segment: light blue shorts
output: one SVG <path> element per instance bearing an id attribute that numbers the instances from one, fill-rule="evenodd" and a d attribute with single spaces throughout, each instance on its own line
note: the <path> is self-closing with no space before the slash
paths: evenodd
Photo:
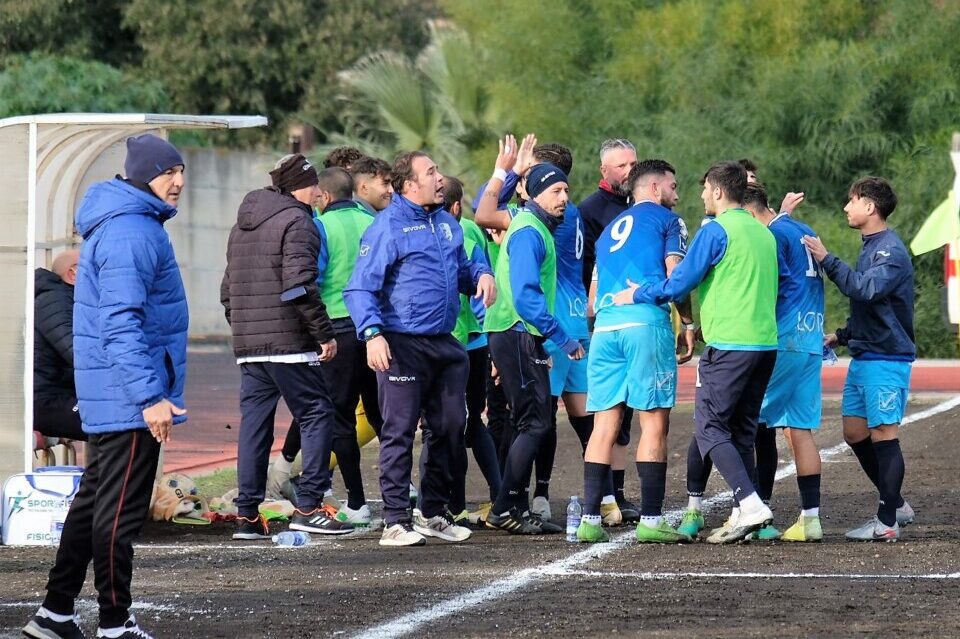
<path id="1" fill-rule="evenodd" d="M 548 340 L 545 345 L 545 349 L 552 359 L 552 366 L 550 370 L 550 377 L 551 395 L 559 397 L 564 393 L 587 393 L 588 388 L 587 369 L 587 356 L 579 360 L 571 360 L 559 346 Z M 581 339 L 580 341 L 589 354 L 591 342 L 587 339 Z"/>
<path id="2" fill-rule="evenodd" d="M 612 408 L 621 403 L 637 410 L 650 410 L 658 408 L 671 408 L 675 405 L 677 370 L 674 335 L 668 323 L 630 327 L 607 332 L 595 332 L 592 338 L 588 361 L 588 383 L 587 410 L 593 412 Z"/>
<path id="3" fill-rule="evenodd" d="M 816 429 L 820 427 L 822 407 L 822 386 L 821 381 L 822 353 L 815 354 L 785 351 L 778 351 L 776 364 L 764 397 L 760 415 L 760 422 L 771 428 L 788 427 L 802 429 Z"/>
<path id="4" fill-rule="evenodd" d="M 911 362 L 876 360 L 863 360 L 853 359 L 850 364 L 843 393 L 842 415 L 864 418 L 869 428 L 885 425 L 898 424 L 902 422 L 908 399 Z"/>

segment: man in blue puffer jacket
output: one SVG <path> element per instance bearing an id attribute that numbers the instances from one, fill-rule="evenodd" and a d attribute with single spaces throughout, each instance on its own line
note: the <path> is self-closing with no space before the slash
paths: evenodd
<path id="1" fill-rule="evenodd" d="M 161 444 L 169 440 L 172 425 L 187 420 L 182 400 L 185 381 L 188 314 L 184 289 L 172 246 L 163 224 L 175 215 L 184 182 L 184 162 L 179 152 L 166 141 L 149 134 L 127 139 L 126 177 L 95 184 L 88 190 L 76 214 L 76 226 L 83 237 L 74 304 L 74 351 L 76 388 L 83 429 L 97 446 L 97 456 L 89 462 L 65 522 L 55 565 L 51 572 L 43 605 L 23 631 L 29 637 L 82 637 L 74 617 L 74 601 L 83 586 L 88 565 L 93 560 L 100 615 L 97 637 L 147 637 L 130 613 L 133 544 L 148 513 Z"/>
<path id="2" fill-rule="evenodd" d="M 386 546 L 422 545 L 427 535 L 447 541 L 463 541 L 471 535 L 468 529 L 455 525 L 447 509 L 452 478 L 451 469 L 462 446 L 466 420 L 465 391 L 469 365 L 465 349 L 451 334 L 460 310 L 460 293 L 477 295 L 488 307 L 495 299 L 495 286 L 488 266 L 471 261 L 464 250 L 462 229 L 453 216 L 442 210 L 443 178 L 434 162 L 425 153 L 413 152 L 399 155 L 392 169 L 394 195 L 390 205 L 379 214 L 363 235 L 354 272 L 344 291 L 344 301 L 361 339 L 367 342 L 367 364 L 377 372 L 383 426 L 380 435 L 380 483 L 383 496 L 385 529 L 380 544 Z M 421 504 L 413 522 L 407 514 L 413 442 L 422 410 L 424 417 L 424 474 L 421 478 Z"/>

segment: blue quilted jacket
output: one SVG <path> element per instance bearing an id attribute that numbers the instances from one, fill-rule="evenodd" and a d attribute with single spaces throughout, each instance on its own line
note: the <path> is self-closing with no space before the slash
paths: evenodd
<path id="1" fill-rule="evenodd" d="M 74 302 L 74 353 L 77 396 L 84 432 L 98 434 L 147 428 L 141 410 L 165 398 L 182 408 L 185 381 L 188 314 L 185 293 L 172 245 L 162 224 L 177 213 L 174 207 L 118 178 L 94 185 L 88 190 L 76 214 L 76 227 L 83 237 Z M 174 417 L 174 423 L 184 422 L 187 416 Z"/>

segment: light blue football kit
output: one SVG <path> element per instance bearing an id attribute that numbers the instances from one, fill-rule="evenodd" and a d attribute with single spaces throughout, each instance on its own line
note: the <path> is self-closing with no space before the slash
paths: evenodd
<path id="1" fill-rule="evenodd" d="M 570 338 L 579 340 L 585 349 L 589 350 L 589 334 L 586 316 L 587 296 L 582 280 L 584 240 L 584 225 L 576 205 L 568 204 L 565 209 L 562 223 L 557 228 L 554 235 L 557 260 L 557 288 L 554 315 L 562 328 Z M 551 395 L 560 396 L 564 393 L 587 393 L 587 358 L 572 360 L 558 347 L 549 341 L 544 345 L 552 360 L 550 375 Z"/>
<path id="2" fill-rule="evenodd" d="M 587 411 L 607 410 L 621 403 L 638 410 L 674 407 L 675 402 L 677 370 L 674 337 L 668 305 L 636 304 L 618 306 L 613 303 L 614 294 L 628 287 L 627 279 L 639 285 L 660 282 L 667 278 L 665 260 L 670 256 L 685 257 L 688 234 L 681 218 L 667 208 L 645 200 L 624 211 L 607 226 L 596 242 L 596 272 L 597 290 L 595 303 L 596 321 L 588 359 L 589 390 L 587 400 Z"/>
<path id="3" fill-rule="evenodd" d="M 823 349 L 824 301 L 824 287 L 821 269 L 801 240 L 804 235 L 815 236 L 814 231 L 808 226 L 794 219 L 788 213 L 779 213 L 768 226 L 776 239 L 780 272 L 777 303 L 778 343 L 777 361 L 766 392 L 761 410 L 760 422 L 770 427 L 785 427 L 815 429 L 820 425 L 822 407 L 821 376 Z"/>

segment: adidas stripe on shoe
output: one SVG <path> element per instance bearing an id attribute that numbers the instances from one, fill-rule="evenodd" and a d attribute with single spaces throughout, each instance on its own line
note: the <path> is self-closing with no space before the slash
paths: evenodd
<path id="1" fill-rule="evenodd" d="M 290 521 L 289 529 L 319 534 L 340 535 L 349 533 L 354 530 L 353 525 L 335 520 L 336 513 L 331 514 L 329 507 L 321 507 L 308 512 L 304 512 L 298 509 L 294 511 L 294 514 Z"/>

